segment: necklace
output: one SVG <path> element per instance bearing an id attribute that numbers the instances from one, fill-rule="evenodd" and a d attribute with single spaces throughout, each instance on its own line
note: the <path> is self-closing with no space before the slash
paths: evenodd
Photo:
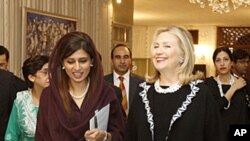
<path id="1" fill-rule="evenodd" d="M 90 81 L 89 82 L 89 79 L 86 87 L 82 95 L 78 96 L 73 95 L 72 92 L 69 92 L 71 96 L 73 99 L 78 99 L 76 100 L 81 99 L 83 99 L 85 96 L 89 88 Z"/>
<path id="2" fill-rule="evenodd" d="M 179 82 L 175 83 L 176 84 L 171 85 L 167 88 L 163 89 L 165 88 L 160 87 L 159 80 L 160 79 L 156 80 L 155 85 L 154 83 L 154 87 L 156 91 L 157 92 L 163 94 L 169 93 L 173 93 L 180 89 L 180 87 L 183 85 L 179 84 Z"/>
<path id="3" fill-rule="evenodd" d="M 222 87 L 222 82 L 220 81 L 219 74 L 217 77 L 217 81 L 220 93 L 221 97 L 225 96 L 224 95 Z M 230 76 L 229 85 L 232 85 L 234 82 L 234 78 L 231 74 Z"/>

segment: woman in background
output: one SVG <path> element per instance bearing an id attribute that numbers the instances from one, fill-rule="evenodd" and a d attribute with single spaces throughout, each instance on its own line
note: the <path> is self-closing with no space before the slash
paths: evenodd
<path id="1" fill-rule="evenodd" d="M 247 113 L 246 94 L 246 81 L 241 77 L 236 78 L 231 74 L 233 62 L 232 61 L 232 55 L 230 50 L 226 47 L 219 47 L 221 48 L 216 48 L 216 49 L 213 54 L 213 61 L 216 69 L 217 75 L 216 77 L 210 77 L 205 80 L 205 82 L 209 87 L 217 103 L 217 107 L 219 108 L 225 128 L 224 128 L 227 135 L 228 138 L 229 136 L 229 131 L 230 125 L 237 124 L 248 124 L 249 122 L 249 114 Z"/>
<path id="2" fill-rule="evenodd" d="M 49 63 L 49 74 L 50 86 L 44 90 L 41 99 L 41 103 L 38 118 L 36 137 L 36 141 L 86 141 L 84 140 L 93 141 L 122 141 L 124 130 L 124 123 L 121 108 L 113 89 L 108 82 L 104 82 L 103 70 L 100 59 L 100 57 L 92 40 L 87 34 L 80 32 L 72 32 L 65 35 L 59 40 L 52 53 Z M 99 122 L 99 117 L 95 117 L 96 113 L 108 105 L 110 106 L 109 111 L 105 112 L 108 116 L 108 120 Z M 96 119 L 92 128 L 90 120 L 94 117 Z M 107 127 L 99 128 L 101 124 L 103 125 L 107 124 Z"/>
<path id="3" fill-rule="evenodd" d="M 45 87 L 49 86 L 48 71 L 48 60 L 49 60 L 48 56 L 40 55 L 36 55 L 38 56 L 31 57 L 24 61 L 22 69 L 23 75 L 23 76 L 27 85 L 29 88 L 29 90 L 22 91 L 17 93 L 16 99 L 14 101 L 5 136 L 5 141 L 34 141 L 35 131 L 36 131 L 37 115 L 39 107 L 39 103 L 40 97 L 42 92 Z"/>
<path id="4" fill-rule="evenodd" d="M 155 76 L 153 78 L 149 83 L 144 83 L 140 84 L 139 93 L 135 97 L 128 116 L 128 120 L 125 138 L 125 141 L 219 141 L 223 140 L 220 116 L 214 100 L 207 86 L 200 80 L 203 76 L 199 73 L 193 75 L 192 72 L 194 67 L 195 59 L 194 51 L 191 34 L 183 28 L 176 26 L 171 26 L 166 28 L 161 28 L 156 31 L 153 40 L 151 48 L 151 56 L 153 64 L 156 70 Z"/>

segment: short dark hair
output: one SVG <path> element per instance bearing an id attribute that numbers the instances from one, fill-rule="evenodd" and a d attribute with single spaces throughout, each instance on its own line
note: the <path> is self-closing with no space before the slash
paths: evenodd
<path id="1" fill-rule="evenodd" d="M 44 64 L 48 63 L 49 59 L 49 57 L 45 55 L 37 55 L 32 57 L 31 57 L 25 60 L 23 64 L 22 70 L 24 79 L 29 88 L 33 88 L 34 85 L 33 82 L 31 82 L 28 78 L 29 75 L 34 75 L 38 72 L 37 71 L 41 70 L 44 65 Z"/>
<path id="2" fill-rule="evenodd" d="M 113 54 L 115 49 L 119 47 L 124 47 L 128 49 L 129 50 L 130 58 L 132 58 L 132 51 L 131 50 L 127 45 L 123 44 L 119 44 L 115 45 L 112 49 L 111 54 L 111 59 L 113 59 Z"/>
<path id="3" fill-rule="evenodd" d="M 215 64 L 215 60 L 217 56 L 220 52 L 224 52 L 227 53 L 231 61 L 233 60 L 231 51 L 230 50 L 228 47 L 218 47 L 220 48 L 216 48 L 213 54 L 213 61 Z"/>
<path id="4" fill-rule="evenodd" d="M 0 46 L 0 55 L 5 55 L 6 57 L 7 63 L 9 60 L 9 53 L 8 49 L 1 45 Z"/>
<path id="5" fill-rule="evenodd" d="M 233 56 L 233 61 L 236 62 L 238 60 L 250 58 L 250 56 L 248 52 L 242 49 L 235 49 L 234 51 L 233 49 L 232 58 Z"/>

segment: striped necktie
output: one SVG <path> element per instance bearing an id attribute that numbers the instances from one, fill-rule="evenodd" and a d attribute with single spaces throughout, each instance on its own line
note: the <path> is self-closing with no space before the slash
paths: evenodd
<path id="1" fill-rule="evenodd" d="M 122 93 L 122 106 L 124 110 L 126 113 L 127 115 L 128 111 L 128 107 L 127 98 L 125 86 L 123 82 L 124 78 L 123 76 L 119 76 L 120 81 L 119 88 L 121 89 Z"/>

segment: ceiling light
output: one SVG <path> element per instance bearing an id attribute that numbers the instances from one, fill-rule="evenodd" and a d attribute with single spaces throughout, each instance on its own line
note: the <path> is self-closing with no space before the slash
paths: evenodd
<path id="1" fill-rule="evenodd" d="M 122 3 L 122 0 L 117 0 L 115 1 L 119 4 Z"/>
<path id="2" fill-rule="evenodd" d="M 233 7 L 235 9 L 239 8 L 241 6 L 246 6 L 244 7 L 250 6 L 250 0 L 189 0 L 190 3 L 196 3 L 200 4 L 200 7 L 203 8 L 205 7 L 206 3 L 208 3 L 208 5 L 212 7 L 212 11 L 215 12 L 222 13 L 226 13 L 230 12 L 230 7 Z M 232 6 L 229 5 L 232 4 Z"/>

